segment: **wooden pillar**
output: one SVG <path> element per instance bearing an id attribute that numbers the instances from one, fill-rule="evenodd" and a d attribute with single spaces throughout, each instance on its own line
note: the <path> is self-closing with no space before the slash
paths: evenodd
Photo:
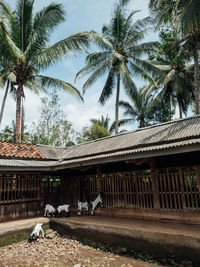
<path id="1" fill-rule="evenodd" d="M 158 177 L 156 173 L 156 163 L 155 159 L 152 159 L 152 161 L 150 165 L 151 165 L 151 170 L 152 186 L 153 195 L 154 203 L 154 209 L 160 209 L 159 193 L 158 188 Z"/>
<path id="2" fill-rule="evenodd" d="M 97 175 L 98 187 L 98 191 L 101 192 L 102 190 L 102 182 L 101 184 L 102 180 L 101 167 L 99 164 L 97 167 Z"/>

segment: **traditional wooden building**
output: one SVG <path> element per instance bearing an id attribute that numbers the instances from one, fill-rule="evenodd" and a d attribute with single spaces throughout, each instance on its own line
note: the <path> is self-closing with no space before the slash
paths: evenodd
<path id="1" fill-rule="evenodd" d="M 142 219 L 183 221 L 189 223 L 200 223 L 200 115 L 188 118 L 169 122 L 136 130 L 65 148 L 52 147 L 43 145 L 0 143 L 0 220 L 42 214 L 45 202 L 55 205 L 67 203 L 76 209 L 78 200 L 93 200 L 99 192 L 103 192 L 104 208 L 97 208 L 96 215 L 121 216 Z"/>

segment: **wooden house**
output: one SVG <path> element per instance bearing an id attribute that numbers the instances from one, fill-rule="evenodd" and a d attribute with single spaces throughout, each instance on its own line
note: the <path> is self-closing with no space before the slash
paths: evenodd
<path id="1" fill-rule="evenodd" d="M 149 220 L 167 220 L 178 221 L 200 224 L 200 115 L 131 131 L 66 148 L 61 148 L 42 145 L 24 144 L 15 144 L 0 142 L 0 221 L 19 217 L 32 216 L 42 214 L 45 203 L 56 205 L 67 203 L 76 209 L 78 200 L 93 200 L 99 192 L 103 193 L 104 208 L 98 208 L 95 213 L 99 215 L 127 217 Z"/>

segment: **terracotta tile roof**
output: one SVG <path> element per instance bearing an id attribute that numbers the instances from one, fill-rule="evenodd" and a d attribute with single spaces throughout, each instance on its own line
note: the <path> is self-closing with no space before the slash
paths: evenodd
<path id="1" fill-rule="evenodd" d="M 17 143 L 17 144 L 6 142 L 0 142 L 0 157 L 7 158 L 14 158 L 33 159 L 44 159 L 46 158 L 44 154 L 38 149 L 36 145 L 31 144 Z"/>

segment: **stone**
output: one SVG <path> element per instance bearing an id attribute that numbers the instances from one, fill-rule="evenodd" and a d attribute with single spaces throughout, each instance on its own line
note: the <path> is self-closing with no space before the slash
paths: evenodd
<path id="1" fill-rule="evenodd" d="M 47 229 L 45 232 L 45 234 L 49 234 L 53 232 L 55 232 L 51 229 Z"/>
<path id="2" fill-rule="evenodd" d="M 53 233 L 51 233 L 47 235 L 46 236 L 47 239 L 51 239 L 55 238 L 56 235 Z"/>

